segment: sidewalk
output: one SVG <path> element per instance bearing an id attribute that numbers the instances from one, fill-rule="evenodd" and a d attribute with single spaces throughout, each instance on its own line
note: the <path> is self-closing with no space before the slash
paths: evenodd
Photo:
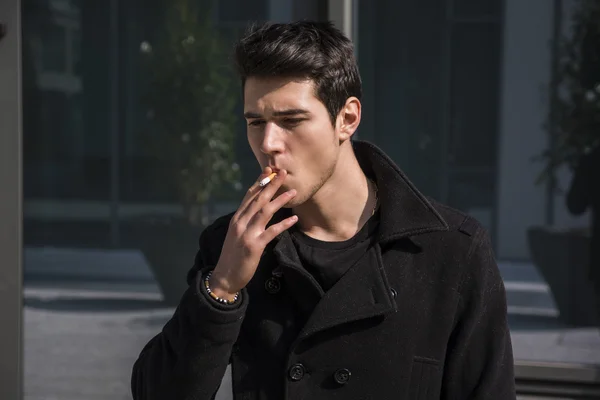
<path id="1" fill-rule="evenodd" d="M 143 346 L 160 331 L 175 309 L 164 307 L 162 297 L 143 256 L 136 251 L 96 251 L 34 248 L 24 250 L 25 271 L 24 306 L 24 400 L 131 400 L 130 385 L 131 369 Z M 232 400 L 230 374 L 228 369 L 216 400 Z"/>
<path id="2" fill-rule="evenodd" d="M 48 289 L 38 287 L 25 289 L 24 332 L 24 400 L 131 400 L 130 384 L 131 368 L 144 344 L 159 331 L 175 310 L 161 307 L 159 294 L 149 294 L 144 291 L 115 292 L 108 287 L 106 291 L 56 288 Z M 216 400 L 232 400 L 229 370 Z"/>
<path id="3" fill-rule="evenodd" d="M 129 385 L 132 365 L 145 343 L 158 332 L 173 313 L 173 309 L 164 307 L 161 302 L 161 295 L 141 254 L 135 251 L 121 251 L 115 252 L 54 249 L 25 249 L 24 329 L 25 389 L 25 400 L 119 400 L 131 399 Z M 509 315 L 515 358 L 521 360 L 579 363 L 600 365 L 600 332 L 596 329 L 569 329 L 560 323 L 548 288 L 531 265 L 499 263 L 504 278 L 509 302 Z M 230 374 L 228 370 L 216 400 L 231 400 Z"/>

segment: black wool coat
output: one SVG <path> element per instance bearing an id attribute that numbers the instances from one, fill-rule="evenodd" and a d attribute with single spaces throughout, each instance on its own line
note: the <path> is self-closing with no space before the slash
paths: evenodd
<path id="1" fill-rule="evenodd" d="M 221 306 L 211 300 L 201 285 L 201 276 L 217 263 L 231 215 L 220 218 L 201 234 L 195 264 L 188 275 L 189 286 L 173 316 L 159 333 L 143 349 L 133 368 L 132 391 L 134 400 L 169 399 L 212 399 L 218 389 L 228 363 L 232 364 L 234 398 L 238 400 L 401 399 L 413 400 L 458 399 L 502 400 L 515 399 L 512 350 L 507 319 L 505 292 L 486 231 L 471 217 L 425 198 L 390 159 L 380 150 L 367 142 L 354 142 L 355 152 L 364 171 L 376 181 L 379 192 L 381 222 L 373 245 L 326 294 L 301 266 L 289 233 L 285 232 L 267 247 L 254 277 L 244 290 L 237 306 Z M 283 210 L 273 220 L 285 218 Z"/>

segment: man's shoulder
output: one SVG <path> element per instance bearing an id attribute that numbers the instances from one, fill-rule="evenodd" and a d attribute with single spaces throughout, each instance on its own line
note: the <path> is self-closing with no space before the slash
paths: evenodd
<path id="1" fill-rule="evenodd" d="M 490 267 L 495 268 L 494 252 L 489 232 L 481 222 L 475 217 L 457 209 L 429 198 L 428 199 L 431 205 L 446 223 L 448 227 L 446 230 L 434 233 L 425 240 L 421 239 L 428 247 L 437 249 L 432 253 L 444 257 L 450 257 L 458 262 L 457 264 L 462 268 L 469 266 L 476 269 L 471 273 L 484 273 L 484 270 Z"/>
<path id="2" fill-rule="evenodd" d="M 443 219 L 447 223 L 448 227 L 447 232 L 451 234 L 459 234 L 474 238 L 484 235 L 488 235 L 487 231 L 481 222 L 471 215 L 445 204 L 439 202 L 431 198 L 427 198 L 427 199 L 435 210 Z"/>
<path id="3" fill-rule="evenodd" d="M 492 282 L 496 283 L 501 281 L 490 236 L 488 231 L 478 219 L 464 212 L 431 199 L 427 199 L 448 224 L 448 230 L 442 233 L 445 237 L 443 241 L 445 247 L 451 254 L 453 260 L 457 260 L 462 276 L 467 277 L 475 282 Z M 430 244 L 440 243 L 440 240 L 433 240 Z M 447 252 L 440 251 L 445 256 L 449 256 Z"/>

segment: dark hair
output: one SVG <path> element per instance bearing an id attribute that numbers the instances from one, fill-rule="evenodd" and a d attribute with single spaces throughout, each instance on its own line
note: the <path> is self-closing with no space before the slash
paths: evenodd
<path id="1" fill-rule="evenodd" d="M 268 23 L 251 26 L 242 39 L 235 46 L 235 62 L 244 87 L 248 77 L 290 77 L 307 78 L 314 82 L 316 91 L 315 96 L 326 106 L 333 125 L 347 98 L 354 96 L 360 99 L 362 94 L 361 81 L 351 41 L 330 22 L 321 22 L 302 21 L 290 23 Z"/>

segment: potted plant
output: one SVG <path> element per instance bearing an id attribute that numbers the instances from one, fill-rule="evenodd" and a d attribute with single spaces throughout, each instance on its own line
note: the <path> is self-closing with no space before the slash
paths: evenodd
<path id="1" fill-rule="evenodd" d="M 162 184 L 173 187 L 181 204 L 182 214 L 181 218 L 149 216 L 136 225 L 139 245 L 152 268 L 167 304 L 177 304 L 186 287 L 186 273 L 192 265 L 198 246 L 198 237 L 202 229 L 210 222 L 211 216 L 207 211 L 209 202 L 241 188 L 239 167 L 234 160 L 234 134 L 236 123 L 234 112 L 237 97 L 236 84 L 222 37 L 211 21 L 212 13 L 201 9 L 195 0 L 175 0 L 168 3 L 163 27 L 157 27 L 155 42 L 142 42 L 143 72 L 146 78 L 148 90 L 143 99 L 148 118 L 145 134 L 150 151 L 161 174 L 155 178 Z"/>
<path id="2" fill-rule="evenodd" d="M 557 182 L 557 171 L 565 166 L 574 171 L 582 157 L 598 145 L 600 137 L 600 2 L 596 0 L 579 0 L 572 16 L 570 33 L 562 39 L 559 49 L 557 71 L 552 81 L 553 104 L 546 128 L 549 134 L 549 147 L 537 158 L 546 164 L 536 182 L 548 184 L 553 191 L 562 191 Z M 570 325 L 592 325 L 597 324 L 592 285 L 588 278 L 590 258 L 590 227 L 575 229 L 558 229 L 546 226 L 537 226 L 528 229 L 528 241 L 533 261 L 550 286 L 562 320 Z"/>

